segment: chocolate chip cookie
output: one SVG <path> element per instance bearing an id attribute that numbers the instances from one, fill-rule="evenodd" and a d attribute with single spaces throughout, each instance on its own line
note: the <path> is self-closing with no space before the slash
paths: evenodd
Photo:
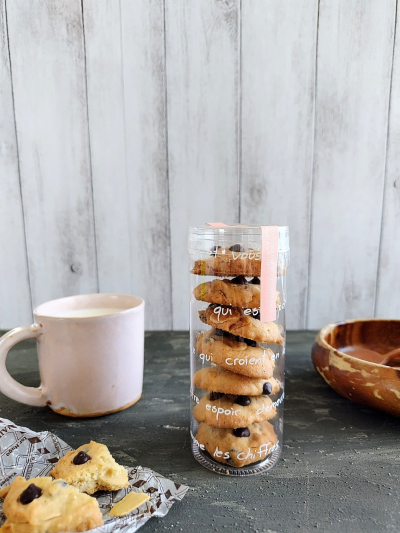
<path id="1" fill-rule="evenodd" d="M 261 251 L 251 250 L 246 251 L 244 247 L 240 245 L 234 245 L 229 248 L 219 248 L 210 250 L 211 256 L 205 259 L 195 261 L 194 266 L 191 272 L 198 275 L 208 275 L 220 277 L 231 277 L 240 275 L 251 276 L 260 276 L 261 272 Z"/>
<path id="2" fill-rule="evenodd" d="M 283 344 L 284 340 L 282 333 L 282 327 L 273 322 L 266 322 L 264 323 L 245 312 L 246 310 L 236 307 L 232 307 L 215 304 L 211 304 L 204 310 L 199 311 L 199 316 L 201 321 L 209 325 L 238 336 L 264 343 L 279 344 Z"/>
<path id="3" fill-rule="evenodd" d="M 224 248 L 219 246 L 214 246 L 210 251 L 210 257 L 204 259 L 196 260 L 191 273 L 198 275 L 203 275 L 221 277 L 232 277 L 242 275 L 252 277 L 261 275 L 261 251 L 257 250 L 245 249 L 241 244 L 235 244 L 228 248 Z M 282 277 L 286 272 L 286 268 L 280 263 L 278 258 L 277 271 L 277 275 Z"/>
<path id="4" fill-rule="evenodd" d="M 225 369 L 219 366 L 213 365 L 213 366 L 201 369 L 194 374 L 193 381 L 194 386 L 204 390 L 220 392 L 226 394 L 249 395 L 249 396 L 268 395 L 277 393 L 280 389 L 278 382 L 274 378 L 264 379 L 244 376 Z"/>
<path id="5" fill-rule="evenodd" d="M 232 280 L 226 279 L 216 279 L 212 281 L 202 283 L 193 290 L 194 295 L 197 300 L 236 307 L 259 309 L 260 305 L 260 279 L 256 277 L 248 281 L 245 276 L 238 276 Z M 281 304 L 279 292 L 277 290 L 277 307 Z"/>
<path id="6" fill-rule="evenodd" d="M 218 428 L 210 426 L 204 423 L 200 423 L 197 433 L 196 438 L 199 444 L 202 444 L 213 459 L 221 463 L 236 467 L 241 467 L 264 459 L 274 451 L 278 445 L 278 439 L 273 427 L 268 421 L 258 423 L 254 423 L 247 427 L 232 429 Z"/>
<path id="7" fill-rule="evenodd" d="M 197 421 L 204 422 L 210 426 L 222 428 L 237 428 L 246 427 L 255 422 L 261 422 L 265 420 L 269 420 L 274 417 L 276 413 L 276 409 L 271 400 L 268 396 L 228 395 L 220 393 L 212 392 L 203 397 L 198 404 L 194 407 L 193 414 Z"/>
<path id="8" fill-rule="evenodd" d="M 68 452 L 65 456 L 61 458 L 50 473 L 56 479 L 61 478 L 71 485 L 88 494 L 92 494 L 99 490 L 117 490 L 129 487 L 127 470 L 122 466 L 118 465 L 108 450 L 107 446 L 92 441 L 88 444 L 83 445 L 76 450 Z"/>
<path id="9" fill-rule="evenodd" d="M 228 335 L 220 335 L 220 330 L 211 329 L 207 332 L 199 335 L 196 345 L 199 356 L 203 361 L 207 360 L 220 366 L 230 371 L 244 376 L 268 379 L 272 377 L 274 366 L 274 353 L 269 349 L 263 349 L 254 342 L 250 341 L 245 342 L 245 339 L 237 340 L 234 336 Z"/>
<path id="10" fill-rule="evenodd" d="M 49 477 L 32 478 L 27 480 L 19 476 L 11 484 L 0 491 L 0 497 L 4 498 L 3 511 L 6 517 L 6 521 L 0 529 L 0 533 L 62 533 L 83 532 L 103 525 L 103 520 L 97 500 L 85 494 L 80 493 L 77 488 L 72 487 L 62 480 L 54 480 Z"/>

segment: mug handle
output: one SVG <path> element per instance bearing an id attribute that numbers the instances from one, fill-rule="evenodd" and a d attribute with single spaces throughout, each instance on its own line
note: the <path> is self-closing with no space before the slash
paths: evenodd
<path id="1" fill-rule="evenodd" d="M 46 401 L 45 392 L 41 386 L 37 388 L 22 385 L 12 378 L 6 368 L 6 359 L 10 349 L 19 342 L 27 339 L 39 337 L 43 332 L 43 326 L 36 324 L 30 326 L 18 327 L 8 332 L 0 338 L 0 391 L 10 398 L 16 401 L 33 406 L 42 406 L 46 405 Z"/>

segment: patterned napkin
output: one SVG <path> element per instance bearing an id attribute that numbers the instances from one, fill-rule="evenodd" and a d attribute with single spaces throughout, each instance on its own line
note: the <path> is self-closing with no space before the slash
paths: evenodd
<path id="1" fill-rule="evenodd" d="M 101 492 L 97 498 L 104 522 L 103 526 L 91 530 L 92 533 L 131 533 L 137 530 L 152 517 L 162 517 L 166 515 L 174 502 L 181 500 L 189 488 L 169 480 L 149 469 L 138 466 L 139 467 L 127 468 L 130 487 L 113 492 Z M 10 484 L 17 475 L 21 475 L 27 479 L 40 476 L 47 476 L 56 462 L 72 448 L 55 435 L 47 431 L 37 433 L 23 427 L 18 426 L 6 419 L 0 418 L 0 488 Z M 127 494 L 132 491 L 148 493 L 150 500 L 131 513 L 124 517 L 116 518 L 109 515 L 110 509 Z M 5 517 L 2 511 L 2 502 L 0 498 L 0 526 L 4 523 Z"/>

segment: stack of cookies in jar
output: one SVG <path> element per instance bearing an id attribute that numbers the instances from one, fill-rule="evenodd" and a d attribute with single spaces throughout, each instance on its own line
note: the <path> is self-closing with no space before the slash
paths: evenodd
<path id="1" fill-rule="evenodd" d="M 228 248 L 213 247 L 208 258 L 195 261 L 191 273 L 197 276 L 208 276 L 209 281 L 203 281 L 194 288 L 193 295 L 197 301 L 205 303 L 198 312 L 200 320 L 210 328 L 198 334 L 195 348 L 202 365 L 193 376 L 192 388 L 200 389 L 204 395 L 194 395 L 195 403 L 193 415 L 198 424 L 195 441 L 200 450 L 206 451 L 215 461 L 238 468 L 266 459 L 279 445 L 273 423 L 277 408 L 283 399 L 282 383 L 274 375 L 277 353 L 270 346 L 284 344 L 283 328 L 275 322 L 260 322 L 260 292 L 261 252 L 246 250 L 241 244 L 235 244 Z M 276 291 L 277 307 L 281 304 L 279 291 Z"/>

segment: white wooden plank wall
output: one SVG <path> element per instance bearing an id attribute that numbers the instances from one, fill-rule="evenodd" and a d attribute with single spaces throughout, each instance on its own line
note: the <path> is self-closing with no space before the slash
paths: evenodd
<path id="1" fill-rule="evenodd" d="M 317 65 L 317 81 L 314 159 L 314 182 L 312 208 L 308 326 L 314 328 L 331 321 L 362 316 L 373 316 L 375 305 L 385 164 L 389 98 L 392 67 L 396 0 L 380 2 L 360 2 L 356 0 L 320 1 Z"/>
<path id="2" fill-rule="evenodd" d="M 194 2 L 190 0 L 166 0 L 166 28 L 169 172 L 170 188 L 170 215 L 172 262 L 172 289 L 175 329 L 187 329 L 189 322 L 188 298 L 189 274 L 187 252 L 187 227 L 191 224 L 218 221 L 238 221 L 239 196 L 238 141 L 239 111 L 239 0 Z"/>
<path id="3" fill-rule="evenodd" d="M 146 326 L 150 329 L 171 329 L 172 323 L 170 279 L 169 213 L 168 196 L 166 130 L 164 23 L 164 10 L 162 2 L 145 0 L 113 2 L 106 0 L 84 0 L 83 7 L 85 34 L 90 133 L 99 284 L 100 291 L 138 294 L 146 300 Z"/>
<path id="4" fill-rule="evenodd" d="M 87 113 L 85 62 L 81 6 L 78 0 L 59 4 L 60 10 L 53 1 L 32 2 L 24 0 L 6 3 L 17 137 L 18 141 L 21 188 L 24 211 L 31 295 L 33 306 L 66 294 L 98 291 L 95 244 Z M 1 282 L 10 283 L 7 276 Z M 8 325 L 6 315 L 3 322 Z"/>
<path id="5" fill-rule="evenodd" d="M 5 0 L 0 0 L 0 26 L 1 30 L 0 53 L 0 200 L 0 328 L 5 328 L 22 323 L 27 323 L 31 321 L 31 302 L 25 240 L 25 234 L 19 174 L 18 151 L 15 126 L 14 107 L 8 45 L 8 39 L 7 22 L 5 8 Z"/>
<path id="6" fill-rule="evenodd" d="M 119 3 L 95 0 L 84 0 L 83 5 L 83 16 L 86 57 L 89 128 L 94 203 L 99 289 L 103 292 L 131 292 L 131 278 L 129 206 L 127 198 L 128 189 L 125 154 L 125 129 L 124 92 L 122 72 L 123 60 L 122 55 L 120 9 Z"/>
<path id="7" fill-rule="evenodd" d="M 247 0 L 243 2 L 242 19 L 242 118 L 241 219 L 254 224 L 268 224 L 289 225 L 292 262 L 288 274 L 290 298 L 287 310 L 287 321 L 291 328 L 302 329 L 306 326 L 306 301 L 308 281 L 310 199 L 312 171 L 313 124 L 316 40 L 317 36 L 318 0 L 267 0 L 263 3 L 256 0 Z"/>
<path id="8" fill-rule="evenodd" d="M 399 236 L 400 222 L 400 42 L 399 25 L 397 29 L 395 42 L 389 116 L 388 139 L 384 196 L 380 249 L 379 274 L 377 291 L 376 314 L 383 317 L 400 318 L 400 299 L 396 296 L 400 294 L 400 240 Z M 397 25 L 399 20 L 399 12 L 397 8 Z"/>
<path id="9" fill-rule="evenodd" d="M 209 221 L 290 224 L 292 259 L 289 271 L 288 328 L 318 328 L 331 321 L 358 316 L 400 316 L 398 264 L 400 260 L 400 45 L 396 29 L 397 1 L 361 2 L 354 0 L 80 0 L 0 1 L 0 328 L 10 328 L 31 321 L 31 307 L 52 298 L 95 291 L 137 293 L 147 300 L 147 329 L 186 329 L 188 325 L 188 269 L 186 246 L 187 225 Z"/>

